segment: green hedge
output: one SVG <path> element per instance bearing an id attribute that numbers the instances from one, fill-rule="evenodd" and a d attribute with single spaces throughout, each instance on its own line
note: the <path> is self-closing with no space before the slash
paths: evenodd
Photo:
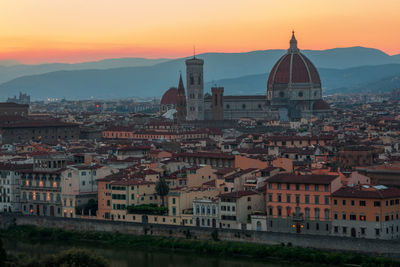
<path id="1" fill-rule="evenodd" d="M 217 255 L 254 257 L 260 259 L 274 259 L 298 263 L 298 262 L 322 264 L 332 264 L 337 265 L 352 264 L 364 266 L 400 266 L 400 262 L 392 259 L 349 252 L 331 252 L 310 248 L 293 247 L 290 245 L 269 245 L 253 243 L 220 241 L 202 241 L 190 239 L 184 239 L 169 237 L 162 237 L 143 235 L 133 235 L 123 234 L 116 232 L 88 232 L 68 231 L 57 229 L 40 228 L 32 226 L 14 226 L 5 231 L 0 232 L 4 237 L 13 238 L 27 242 L 49 242 L 76 243 L 89 242 L 94 245 L 99 245 L 111 248 L 122 248 L 153 249 L 157 248 L 164 249 L 175 249 L 191 251 L 208 255 L 208 254 Z"/>
<path id="2" fill-rule="evenodd" d="M 149 204 L 147 205 L 135 205 L 137 206 L 132 205 L 127 207 L 128 212 L 131 213 L 144 214 L 163 215 L 168 213 L 168 208 L 164 207 L 158 207 L 157 205 L 153 204 Z"/>

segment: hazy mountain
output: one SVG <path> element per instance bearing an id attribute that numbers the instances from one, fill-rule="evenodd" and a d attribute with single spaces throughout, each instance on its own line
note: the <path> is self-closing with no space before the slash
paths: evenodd
<path id="1" fill-rule="evenodd" d="M 14 60 L 0 60 L 0 66 L 10 66 L 19 65 L 20 63 L 18 61 Z"/>
<path id="2" fill-rule="evenodd" d="M 171 86 L 177 86 L 179 71 L 185 76 L 185 67 L 184 58 L 180 59 L 170 60 L 156 64 L 157 60 L 135 59 L 116 59 L 76 64 L 52 64 L 38 65 L 34 68 L 28 64 L 3 68 L 10 69 L 24 66 L 26 72 L 33 71 L 44 72 L 52 68 L 71 68 L 80 70 L 67 70 L 20 77 L 4 83 L 0 85 L 0 94 L 3 99 L 21 91 L 29 93 L 33 99 L 41 99 L 49 97 L 84 98 L 94 97 L 101 98 L 137 96 L 160 96 Z M 390 56 L 376 49 L 357 47 L 351 48 L 340 48 L 321 51 L 303 51 L 316 65 L 320 72 L 324 88 L 328 92 L 341 88 L 345 90 L 383 79 L 400 73 L 399 64 L 387 64 L 391 63 L 400 63 L 400 56 Z M 267 73 L 276 61 L 287 51 L 284 50 L 268 50 L 243 53 L 208 53 L 197 56 L 205 60 L 204 75 L 206 84 L 205 91 L 209 91 L 210 86 L 215 83 L 225 87 L 228 94 L 245 94 L 265 93 L 267 75 L 258 73 Z M 108 66 L 115 66 L 119 64 L 136 64 L 141 66 L 102 69 Z M 2 73 L 0 68 L 0 80 Z"/>
<path id="3" fill-rule="evenodd" d="M 20 64 L 15 61 L 0 61 L 0 83 L 6 82 L 15 78 L 20 77 L 27 75 L 41 74 L 51 72 L 62 70 L 72 70 L 95 69 L 106 69 L 124 67 L 147 66 L 151 66 L 170 60 L 168 59 L 157 59 L 135 58 L 120 58 L 116 59 L 107 59 L 98 61 L 78 63 L 74 64 L 58 63 L 50 63 L 46 64 L 30 65 Z"/>
<path id="4" fill-rule="evenodd" d="M 387 64 L 389 65 L 367 66 L 344 69 L 333 69 L 323 68 L 319 69 L 324 93 L 342 92 L 347 93 L 351 92 L 382 91 L 389 91 L 395 88 L 400 88 L 400 64 Z M 225 89 L 223 94 L 230 94 L 234 95 L 241 94 L 266 94 L 268 73 L 263 74 L 249 75 L 236 78 L 219 80 L 207 83 L 205 86 L 209 91 L 212 86 L 223 86 Z"/>

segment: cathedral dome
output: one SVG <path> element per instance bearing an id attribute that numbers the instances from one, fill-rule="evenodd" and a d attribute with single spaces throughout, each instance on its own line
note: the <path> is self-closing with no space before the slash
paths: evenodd
<path id="1" fill-rule="evenodd" d="M 176 105 L 178 102 L 178 89 L 174 87 L 168 89 L 164 94 L 161 99 L 160 104 L 163 105 Z"/>
<path id="2" fill-rule="evenodd" d="M 273 67 L 270 73 L 268 81 L 268 88 L 271 88 L 275 85 L 296 84 L 311 84 L 320 85 L 321 83 L 319 74 L 316 68 L 310 60 L 305 56 L 301 53 L 297 47 L 297 42 L 293 32 L 292 38 L 290 41 L 290 47 L 287 53 L 280 58 Z"/>
<path id="3" fill-rule="evenodd" d="M 313 106 L 313 110 L 329 110 L 330 108 L 329 104 L 323 100 L 321 99 L 314 102 Z"/>

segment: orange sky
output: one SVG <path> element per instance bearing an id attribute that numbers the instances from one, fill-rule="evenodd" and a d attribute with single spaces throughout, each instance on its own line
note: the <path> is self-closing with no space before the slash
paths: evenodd
<path id="1" fill-rule="evenodd" d="M 177 57 L 191 55 L 195 44 L 197 53 L 210 52 L 238 52 L 276 48 L 287 49 L 291 30 L 295 29 L 300 49 L 324 49 L 337 47 L 362 46 L 377 48 L 389 54 L 400 54 L 400 0 L 394 0 L 262 0 L 0 0 L 0 59 L 13 59 L 27 63 L 50 62 L 77 62 L 114 57 Z"/>

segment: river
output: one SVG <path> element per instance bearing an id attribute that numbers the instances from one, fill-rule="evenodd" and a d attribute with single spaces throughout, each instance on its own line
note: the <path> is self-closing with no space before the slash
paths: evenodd
<path id="1" fill-rule="evenodd" d="M 283 266 L 288 267 L 299 266 L 299 264 L 293 264 L 262 261 L 258 261 L 254 259 L 221 257 L 200 255 L 193 253 L 173 251 L 146 251 L 136 250 L 106 249 L 84 245 L 80 246 L 65 246 L 57 244 L 48 243 L 32 244 L 12 241 L 10 240 L 3 240 L 4 247 L 8 253 L 17 255 L 21 253 L 34 257 L 40 257 L 51 254 L 56 254 L 61 251 L 75 247 L 84 248 L 89 249 L 106 258 L 113 267 L 128 267 L 132 266 L 137 267 L 185 267 L 189 266 L 194 267 L 266 267 L 274 267 Z"/>

